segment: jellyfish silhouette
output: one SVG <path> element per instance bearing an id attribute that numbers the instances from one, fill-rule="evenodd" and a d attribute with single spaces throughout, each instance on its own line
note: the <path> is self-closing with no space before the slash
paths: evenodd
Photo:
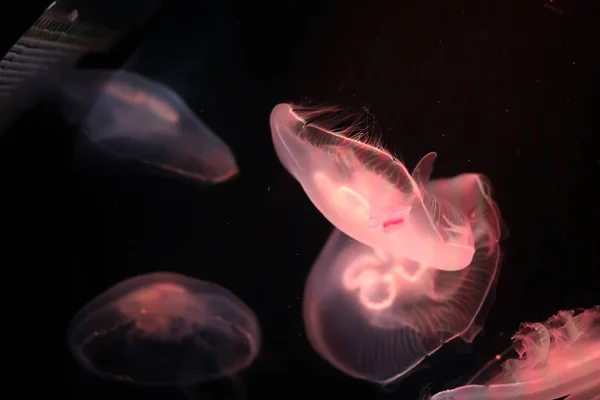
<path id="1" fill-rule="evenodd" d="M 160 272 L 135 277 L 117 284 L 88 303 L 75 315 L 69 326 L 67 333 L 68 346 L 74 357 L 89 373 L 106 378 L 128 381 L 142 385 L 192 385 L 235 375 L 250 365 L 256 357 L 260 347 L 260 329 L 256 316 L 240 299 L 223 287 L 174 273 Z"/>
<path id="2" fill-rule="evenodd" d="M 513 337 L 513 347 L 487 365 L 465 386 L 435 394 L 431 400 L 551 400 L 568 396 L 565 400 L 591 400 L 600 399 L 600 305 L 587 310 L 560 311 L 544 323 L 524 323 Z M 509 352 L 515 352 L 518 358 L 507 358 Z"/>
<path id="3" fill-rule="evenodd" d="M 452 271 L 461 269 L 471 264 L 475 251 L 475 241 L 468 216 L 449 202 L 441 202 L 426 190 L 436 155 L 432 153 L 425 155 L 411 175 L 402 163 L 376 143 L 368 143 L 369 130 L 352 120 L 346 124 L 350 115 L 336 108 L 308 109 L 280 103 L 272 111 L 270 120 L 273 143 L 280 161 L 302 186 L 308 196 L 317 208 L 334 226 L 347 235 L 369 246 L 378 248 L 397 257 L 410 259 L 433 268 Z"/>
<path id="4" fill-rule="evenodd" d="M 426 188 L 432 195 L 454 207 L 468 217 L 469 229 L 474 235 L 475 253 L 468 267 L 455 271 L 446 271 L 434 268 L 424 263 L 390 254 L 382 249 L 368 246 L 335 229 L 311 270 L 306 285 L 303 303 L 305 327 L 310 343 L 319 354 L 335 367 L 353 377 L 385 385 L 396 381 L 410 372 L 427 356 L 433 353 L 449 340 L 458 337 L 470 343 L 480 330 L 488 309 L 482 306 L 491 302 L 499 267 L 501 225 L 497 207 L 491 197 L 488 183 L 482 175 L 464 174 L 453 178 L 433 181 Z"/>
<path id="5" fill-rule="evenodd" d="M 238 174 L 238 167 L 230 148 L 206 126 L 176 93 L 167 87 L 134 73 L 121 70 L 80 70 L 63 71 L 59 76 L 57 90 L 52 91 L 53 98 L 58 100 L 68 121 L 79 126 L 88 143 L 92 143 L 118 160 L 136 160 L 188 178 L 207 183 L 217 183 L 225 181 Z"/>

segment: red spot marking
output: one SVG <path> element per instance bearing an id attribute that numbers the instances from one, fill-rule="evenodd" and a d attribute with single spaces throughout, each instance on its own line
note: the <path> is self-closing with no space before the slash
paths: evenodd
<path id="1" fill-rule="evenodd" d="M 499 354 L 495 356 L 496 361 L 497 360 L 500 360 L 501 359 L 501 355 Z"/>
<path id="2" fill-rule="evenodd" d="M 147 312 L 147 310 L 143 308 L 141 309 L 140 310 L 141 314 L 146 314 Z"/>
<path id="3" fill-rule="evenodd" d="M 402 217 L 397 217 L 383 222 L 383 227 L 384 229 L 390 226 L 401 224 L 404 222 L 404 218 Z"/>

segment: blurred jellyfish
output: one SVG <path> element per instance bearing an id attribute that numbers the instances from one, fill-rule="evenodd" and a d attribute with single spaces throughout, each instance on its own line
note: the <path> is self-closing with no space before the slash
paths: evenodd
<path id="1" fill-rule="evenodd" d="M 337 228 L 349 236 L 369 246 L 379 248 L 398 257 L 410 259 L 437 269 L 452 271 L 461 269 L 471 264 L 475 252 L 474 237 L 468 216 L 452 205 L 453 200 L 441 201 L 426 190 L 436 154 L 430 153 L 424 157 L 411 175 L 403 164 L 380 146 L 366 142 L 369 132 L 353 123 L 348 127 L 344 125 L 349 116 L 338 109 L 305 109 L 286 104 L 279 104 L 272 110 L 270 122 L 274 146 L 281 162 L 302 186 L 308 196 L 321 213 Z"/>
<path id="2" fill-rule="evenodd" d="M 88 303 L 75 315 L 68 328 L 67 339 L 70 350 L 79 363 L 90 373 L 103 377 L 129 381 L 144 385 L 191 385 L 234 375 L 249 366 L 257 355 L 260 345 L 260 328 L 255 314 L 239 299 L 226 289 L 215 284 L 172 273 L 160 272 L 131 278 L 112 287 Z"/>
<path id="3" fill-rule="evenodd" d="M 518 358 L 509 358 L 502 362 L 493 360 L 465 386 L 437 393 L 431 400 L 551 400 L 568 396 L 566 400 L 587 400 L 600 399 L 600 305 L 587 310 L 560 311 L 544 323 L 525 323 L 513 337 L 513 347 L 505 352 L 505 356 L 511 351 L 515 351 Z M 495 360 L 502 360 L 507 357 L 497 356 Z"/>
<path id="4" fill-rule="evenodd" d="M 54 94 L 58 99 L 69 122 L 79 125 L 80 129 L 88 140 L 116 158 L 124 160 L 137 160 L 201 182 L 216 183 L 225 181 L 238 174 L 238 168 L 234 157 L 229 147 L 207 127 L 176 93 L 167 87 L 134 73 L 121 70 L 71 70 L 61 76 L 58 91 Z"/>
<path id="5" fill-rule="evenodd" d="M 450 201 L 451 205 L 468 217 L 470 231 L 474 233 L 475 253 L 469 267 L 456 271 L 443 271 L 406 258 L 397 257 L 378 248 L 373 248 L 354 240 L 336 228 L 313 266 L 306 284 L 303 307 L 305 326 L 310 343 L 317 352 L 335 367 L 354 377 L 385 385 L 393 382 L 410 372 L 427 356 L 435 352 L 445 342 L 459 336 L 466 342 L 471 342 L 480 330 L 487 310 L 482 304 L 491 302 L 499 266 L 500 217 L 486 181 L 480 174 L 464 174 L 454 178 L 434 181 L 427 188 L 437 198 Z"/>

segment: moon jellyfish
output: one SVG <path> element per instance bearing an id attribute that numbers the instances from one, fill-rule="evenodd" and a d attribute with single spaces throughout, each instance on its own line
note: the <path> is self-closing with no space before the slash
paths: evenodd
<path id="1" fill-rule="evenodd" d="M 566 400 L 591 400 L 600 398 L 600 305 L 587 310 L 560 311 L 544 323 L 524 323 L 513 337 L 513 346 L 507 350 L 503 356 L 498 356 L 480 372 L 465 386 L 441 392 L 433 396 L 432 400 L 550 400 L 568 396 Z M 510 352 L 514 352 L 517 358 L 509 358 L 502 362 Z"/>
<path id="2" fill-rule="evenodd" d="M 310 343 L 319 354 L 335 367 L 353 377 L 386 385 L 409 373 L 427 356 L 439 349 L 443 343 L 460 336 L 465 342 L 471 342 L 479 331 L 487 310 L 482 305 L 491 301 L 499 267 L 501 225 L 497 207 L 491 197 L 489 186 L 480 174 L 464 174 L 456 177 L 431 182 L 427 189 L 437 198 L 447 202 L 468 217 L 470 231 L 474 233 L 475 252 L 469 267 L 456 271 L 444 271 L 407 258 L 398 257 L 379 248 L 365 245 L 335 229 L 311 270 L 305 289 L 303 309 L 305 326 Z"/>
<path id="3" fill-rule="evenodd" d="M 70 350 L 78 362 L 90 373 L 102 377 L 129 381 L 144 385 L 190 385 L 234 375 L 249 366 L 257 355 L 260 345 L 260 328 L 255 314 L 239 299 L 226 289 L 215 284 L 172 273 L 160 272 L 131 278 L 112 287 L 87 304 L 75 315 L 68 329 L 67 339 Z"/>
<path id="4" fill-rule="evenodd" d="M 380 146 L 370 144 L 363 139 L 369 134 L 368 130 L 359 128 L 355 123 L 345 124 L 346 116 L 336 109 L 305 109 L 286 104 L 278 104 L 272 111 L 270 120 L 273 143 L 280 161 L 302 186 L 307 195 L 318 209 L 334 226 L 347 235 L 369 246 L 379 248 L 397 257 L 408 258 L 431 267 L 450 271 L 462 269 L 471 264 L 475 251 L 474 236 L 468 216 L 463 213 L 447 201 L 441 201 L 426 190 L 436 154 L 432 153 L 425 156 L 411 175 L 403 164 Z"/>
<path id="5" fill-rule="evenodd" d="M 79 125 L 80 129 L 88 140 L 116 158 L 123 160 L 137 160 L 198 181 L 214 183 L 226 181 L 239 173 L 236 161 L 229 147 L 209 129 L 174 91 L 163 85 L 131 72 L 103 70 L 73 70 L 62 77 L 58 92 L 58 97 L 69 122 Z"/>

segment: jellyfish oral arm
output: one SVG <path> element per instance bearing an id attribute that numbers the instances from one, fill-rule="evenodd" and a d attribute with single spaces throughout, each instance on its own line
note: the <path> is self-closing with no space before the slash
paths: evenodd
<path id="1" fill-rule="evenodd" d="M 506 360 L 502 364 L 502 369 L 487 377 L 483 385 L 468 385 L 436 394 L 431 398 L 435 400 L 450 399 L 468 399 L 539 400 L 554 399 L 569 396 L 566 400 L 588 400 L 600 393 L 600 341 L 598 335 L 598 327 L 600 323 L 600 306 L 595 306 L 576 315 L 574 311 L 560 311 L 544 323 L 523 323 L 521 328 L 513 337 L 513 346 L 520 358 Z M 489 364 L 471 380 L 471 384 L 493 363 Z"/>

